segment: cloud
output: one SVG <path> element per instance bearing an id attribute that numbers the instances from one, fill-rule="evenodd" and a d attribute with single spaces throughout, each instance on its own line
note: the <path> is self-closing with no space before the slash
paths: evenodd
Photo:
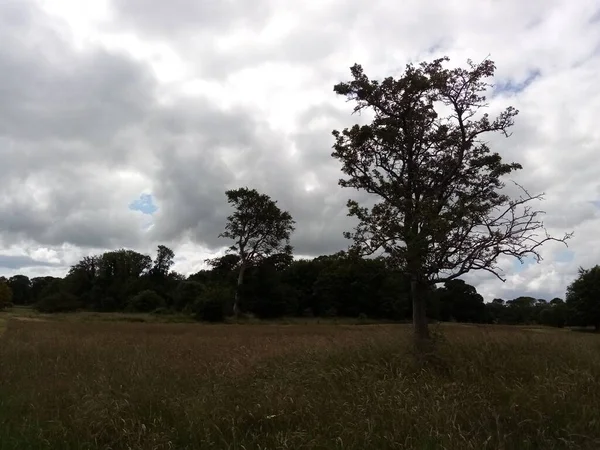
<path id="1" fill-rule="evenodd" d="M 267 0 L 258 0 L 252 3 L 235 0 L 214 1 L 210 0 L 195 1 L 183 0 L 173 0 L 167 3 L 156 0 L 113 0 L 112 5 L 118 18 L 119 25 L 130 28 L 135 32 L 147 33 L 152 36 L 174 37 L 183 34 L 188 36 L 200 32 L 215 32 L 226 33 L 237 27 L 244 27 L 259 28 L 265 25 L 272 10 L 271 2 Z"/>
<path id="2" fill-rule="evenodd" d="M 579 266 L 595 264 L 600 209 L 594 203 L 600 200 L 599 170 L 593 162 L 600 143 L 600 131 L 594 122 L 600 111 L 596 80 L 600 65 L 600 33 L 597 0 L 569 0 L 485 2 L 458 0 L 435 2 L 377 0 L 366 5 L 358 0 L 314 0 L 285 4 L 269 1 L 107 0 L 84 7 L 74 0 L 22 1 L 0 5 L 0 40 L 11 44 L 0 48 L 0 180 L 0 247 L 25 256 L 42 247 L 57 252 L 61 271 L 85 254 L 123 246 L 150 253 L 159 242 L 172 246 L 178 256 L 176 269 L 185 272 L 199 269 L 203 260 L 228 244 L 218 237 L 229 211 L 224 191 L 239 186 L 253 187 L 272 196 L 298 223 L 292 240 L 297 254 L 308 256 L 339 251 L 348 245 L 341 233 L 354 225 L 344 206 L 348 198 L 367 200 L 365 194 L 339 188 L 340 165 L 331 155 L 332 131 L 367 119 L 351 115 L 352 107 L 332 92 L 333 84 L 349 78 L 349 66 L 358 61 L 372 78 L 401 74 L 405 64 L 448 54 L 455 65 L 489 56 L 497 63 L 496 87 L 490 99 L 491 114 L 510 104 L 520 110 L 512 138 L 491 137 L 490 145 L 508 159 L 521 162 L 525 168 L 513 177 L 534 193 L 545 192 L 545 223 L 553 234 L 576 231 L 566 254 L 564 246 L 549 246 L 543 250 L 544 262 L 517 267 L 512 260 L 502 261 L 508 280 L 504 284 L 483 272 L 468 277 L 487 298 L 520 294 L 551 297 L 562 294 Z M 30 274 L 45 269 L 22 268 Z M 58 273 L 59 266 L 46 269 Z"/>
<path id="3" fill-rule="evenodd" d="M 46 267 L 59 266 L 60 264 L 55 262 L 39 261 L 33 259 L 33 258 L 26 256 L 2 255 L 0 253 L 0 268 L 15 270 L 19 270 L 24 268 L 39 267 Z"/>

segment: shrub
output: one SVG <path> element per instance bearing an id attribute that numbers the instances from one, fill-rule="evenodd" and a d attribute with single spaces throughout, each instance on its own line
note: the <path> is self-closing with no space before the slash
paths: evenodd
<path id="1" fill-rule="evenodd" d="M 227 307 L 233 296 L 233 290 L 229 287 L 215 285 L 217 286 L 213 286 L 207 287 L 202 295 L 198 297 L 194 304 L 193 310 L 194 318 L 197 320 L 201 320 L 211 322 L 222 322 L 225 320 Z"/>
<path id="2" fill-rule="evenodd" d="M 104 296 L 99 299 L 96 305 L 95 309 L 102 312 L 107 312 L 119 310 L 117 301 L 114 297 L 110 296 Z"/>
<path id="3" fill-rule="evenodd" d="M 10 286 L 5 282 L 0 280 L 0 310 L 9 308 L 9 304 L 12 304 L 12 299 L 13 295 Z"/>
<path id="4" fill-rule="evenodd" d="M 63 292 L 58 292 L 44 297 L 37 302 L 34 307 L 37 311 L 45 313 L 50 313 L 73 312 L 83 307 L 77 297 L 71 294 Z"/>
<path id="5" fill-rule="evenodd" d="M 150 312 L 155 310 L 159 308 L 165 308 L 165 301 L 159 294 L 152 290 L 145 290 L 134 296 L 129 300 L 128 306 L 128 310 L 136 312 Z"/>
<path id="6" fill-rule="evenodd" d="M 177 310 L 183 310 L 190 306 L 192 306 L 198 297 L 203 293 L 205 288 L 201 282 L 187 280 L 179 282 L 173 296 L 174 298 L 174 308 Z"/>

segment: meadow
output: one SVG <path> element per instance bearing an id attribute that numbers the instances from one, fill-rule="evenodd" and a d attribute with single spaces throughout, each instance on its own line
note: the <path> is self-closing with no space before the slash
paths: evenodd
<path id="1" fill-rule="evenodd" d="M 445 324 L 434 326 L 435 352 L 425 358 L 413 354 L 410 326 L 387 324 L 244 324 L 136 323 L 134 316 L 76 316 L 51 317 L 0 315 L 0 449 L 292 449 L 600 449 L 600 335 L 547 328 Z"/>

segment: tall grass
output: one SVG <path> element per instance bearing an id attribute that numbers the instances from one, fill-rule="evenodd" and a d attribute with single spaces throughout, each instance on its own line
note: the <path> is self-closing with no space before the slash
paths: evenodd
<path id="1" fill-rule="evenodd" d="M 499 327 L 444 326 L 438 331 L 436 354 L 425 360 L 413 357 L 410 342 L 410 328 L 396 325 L 220 325 L 41 322 L 11 322 L 0 342 L 0 449 L 388 449 L 600 449 L 600 337 L 592 334 Z"/>

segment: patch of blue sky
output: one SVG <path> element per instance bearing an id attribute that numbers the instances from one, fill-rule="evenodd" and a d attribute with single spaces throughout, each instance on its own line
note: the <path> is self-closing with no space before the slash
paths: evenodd
<path id="1" fill-rule="evenodd" d="M 526 77 L 522 80 L 507 79 L 507 80 L 497 82 L 494 87 L 493 91 L 493 95 L 498 95 L 504 93 L 518 93 L 523 91 L 537 79 L 541 76 L 541 71 L 537 69 L 529 72 Z"/>
<path id="2" fill-rule="evenodd" d="M 142 212 L 144 214 L 151 215 L 158 210 L 157 206 L 154 203 L 152 194 L 141 194 L 140 197 L 129 204 L 129 209 Z"/>

